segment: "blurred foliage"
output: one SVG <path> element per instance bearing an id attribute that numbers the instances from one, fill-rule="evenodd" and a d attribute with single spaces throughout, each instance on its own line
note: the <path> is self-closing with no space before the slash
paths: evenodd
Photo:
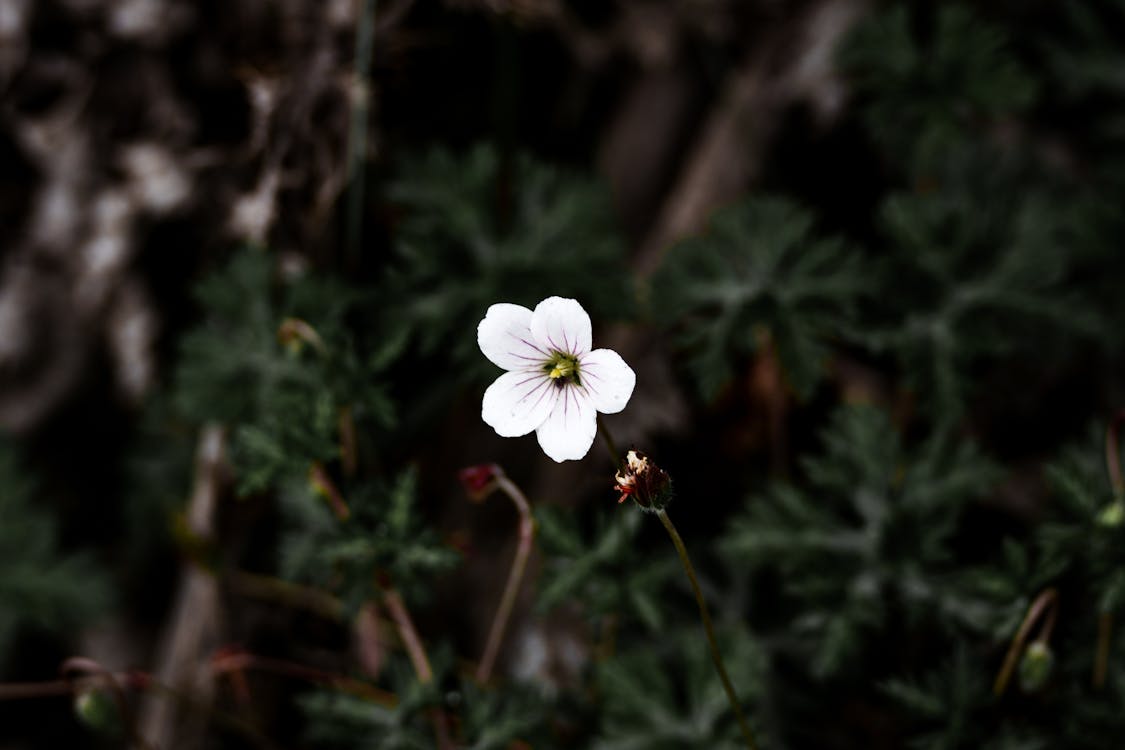
<path id="1" fill-rule="evenodd" d="M 935 420 L 946 425 L 959 421 L 964 412 L 973 374 L 979 367 L 1028 350 L 1039 353 L 1052 346 L 1066 351 L 1076 336 L 1091 337 L 1101 322 L 1087 300 L 1072 291 L 1071 270 L 1085 252 L 1081 240 L 1086 205 L 1057 182 L 1015 159 L 984 147 L 967 145 L 950 153 L 936 185 L 924 191 L 890 194 L 879 213 L 880 227 L 891 252 L 879 266 L 881 291 L 866 313 L 864 323 L 857 331 L 857 339 L 876 353 L 893 352 L 906 376 L 906 384 L 918 391 Z"/>
<path id="2" fill-rule="evenodd" d="M 750 199 L 716 214 L 706 234 L 684 241 L 670 251 L 652 285 L 653 311 L 663 324 L 675 327 L 677 345 L 686 355 L 686 366 L 705 398 L 712 398 L 733 373 L 735 361 L 773 343 L 790 384 L 799 395 L 808 396 L 821 377 L 828 354 L 827 341 L 845 331 L 858 295 L 864 290 L 864 270 L 855 255 L 847 253 L 840 241 L 817 239 L 813 232 L 813 219 L 807 212 L 779 198 Z"/>
<path id="3" fill-rule="evenodd" d="M 706 230 L 669 248 L 640 302 L 669 343 L 673 366 L 701 397 L 679 434 L 648 436 L 644 451 L 676 455 L 677 485 L 706 488 L 701 500 L 676 502 L 707 598 L 720 616 L 720 647 L 764 747 L 1089 748 L 1112 746 L 1125 730 L 1125 505 L 1106 479 L 1103 418 L 1125 396 L 1121 232 L 1125 185 L 1119 0 L 1046 7 L 952 3 L 887 4 L 872 9 L 845 39 L 836 59 L 854 95 L 848 105 L 869 170 L 847 177 L 871 195 L 864 213 L 841 222 L 816 189 L 767 184 L 715 214 Z M 736 747 L 739 737 L 669 543 L 649 517 L 603 493 L 570 493 L 573 506 L 536 508 L 537 544 L 492 680 L 470 680 L 507 559 L 507 523 L 481 544 L 497 558 L 463 566 L 454 543 L 466 527 L 463 503 L 443 505 L 458 460 L 478 460 L 480 425 L 466 426 L 494 369 L 477 351 L 474 329 L 490 303 L 528 304 L 554 294 L 579 298 L 598 325 L 634 317 L 638 298 L 607 190 L 591 178 L 504 148 L 479 146 L 460 154 L 439 147 L 397 159 L 373 205 L 385 233 L 346 274 L 309 248 L 309 270 L 270 251 L 243 247 L 198 283 L 194 325 L 178 339 L 170 378 L 140 417 L 121 470 L 122 554 L 132 572 L 179 563 L 170 527 L 189 496 L 194 446 L 203 425 L 219 423 L 230 437 L 229 472 L 242 503 L 224 493 L 215 541 L 216 576 L 244 566 L 343 601 L 344 621 L 308 626 L 303 612 L 243 617 L 234 591 L 230 632 L 258 643 L 259 629 L 286 633 L 286 657 L 356 662 L 344 636 L 364 604 L 379 613 L 376 668 L 364 660 L 370 694 L 254 692 L 297 731 L 311 747 L 433 748 L 435 714 L 463 748 L 590 747 L 606 750 Z M 0 652 L 28 625 L 73 636 L 107 605 L 111 587 L 91 556 L 60 552 L 53 506 L 39 497 L 10 444 L 2 445 L 0 464 Z M 763 477 L 740 393 L 755 358 L 775 355 L 787 382 L 770 475 Z M 402 591 L 435 669 L 424 686 L 406 661 L 383 611 L 389 590 Z M 991 689 L 1006 652 L 1036 599 L 1054 590 L 1049 617 L 1032 622 L 1016 676 L 1001 696 Z M 511 670 L 522 627 L 566 633 Z M 670 387 L 638 368 L 639 387 L 661 399 Z M 1075 441 L 1075 426 L 1093 421 L 1092 438 Z"/>
<path id="4" fill-rule="evenodd" d="M 950 587 L 945 579 L 954 570 L 953 539 L 961 511 L 969 501 L 987 494 L 997 482 L 997 471 L 970 443 L 931 439 L 914 450 L 906 450 L 884 413 L 872 407 L 849 407 L 836 413 L 822 436 L 826 453 L 802 461 L 808 488 L 775 484 L 766 496 L 750 501 L 746 514 L 731 521 L 721 546 L 733 565 L 773 569 L 784 583 L 785 595 L 800 614 L 788 627 L 807 653 L 812 672 L 819 678 L 835 675 L 855 665 L 859 650 L 872 643 L 869 635 L 885 627 L 889 618 L 912 613 L 929 621 L 961 621 L 965 604 L 962 592 Z"/>
<path id="5" fill-rule="evenodd" d="M 439 356 L 442 363 L 485 383 L 492 373 L 481 360 L 474 336 L 464 334 L 467 323 L 480 320 L 490 305 L 502 301 L 531 307 L 549 295 L 578 298 L 595 319 L 622 319 L 633 314 L 632 294 L 627 280 L 623 249 L 606 189 L 587 178 L 570 174 L 522 155 L 501 154 L 489 147 L 479 146 L 461 157 L 439 149 L 402 164 L 399 178 L 388 187 L 388 196 L 403 213 L 395 232 L 394 251 L 385 285 L 387 303 L 396 315 L 384 321 L 388 336 L 406 334 L 416 341 L 423 355 Z"/>
<path id="6" fill-rule="evenodd" d="M 396 660 L 388 669 L 390 685 L 398 699 L 394 706 L 381 705 L 359 697 L 323 691 L 302 695 L 299 705 L 310 720 L 305 739 L 318 748 L 372 748 L 402 750 L 426 750 L 435 747 L 434 720 L 442 720 L 459 747 L 468 750 L 505 750 L 520 746 L 545 746 L 549 735 L 544 704 L 537 691 L 519 683 L 486 690 L 470 681 L 457 681 L 455 687 L 440 692 L 435 684 L 421 685 L 405 663 Z M 457 679 L 448 674 L 444 682 Z"/>
<path id="7" fill-rule="evenodd" d="M 379 434 L 395 423 L 395 412 L 379 373 L 401 348 L 402 338 L 377 339 L 362 348 L 346 323 L 346 316 L 363 298 L 339 282 L 306 275 L 291 280 L 274 279 L 273 262 L 267 254 L 250 248 L 236 255 L 229 265 L 200 284 L 197 297 L 207 319 L 183 338 L 175 379 L 173 403 L 179 414 L 196 423 L 215 421 L 233 427 L 233 458 L 241 492 L 261 491 L 277 481 L 306 472 L 309 462 L 340 459 L 340 420 L 351 419 L 355 431 L 366 435 Z M 294 465 L 294 456 L 305 460 Z"/>
<path id="8" fill-rule="evenodd" d="M 622 617 L 642 623 L 652 631 L 660 631 L 665 624 L 665 614 L 660 603 L 669 578 L 677 573 L 677 562 L 673 557 L 653 560 L 638 546 L 638 536 L 645 519 L 629 505 L 597 513 L 592 536 L 584 537 L 574 514 L 554 507 L 536 509 L 536 519 L 539 530 L 538 544 L 546 556 L 546 563 L 539 579 L 537 603 L 541 610 L 549 610 L 565 602 L 579 603 L 586 617 L 596 621 L 609 616 Z"/>
<path id="9" fill-rule="evenodd" d="M 698 625 L 692 624 L 690 632 L 665 629 L 659 641 L 639 643 L 598 667 L 596 682 L 602 701 L 602 737 L 592 746 L 598 750 L 673 750 L 684 747 L 726 749 L 744 746 L 723 688 L 717 677 L 706 642 Z M 718 634 L 725 661 L 728 665 L 731 679 L 738 687 L 740 699 L 753 718 L 754 705 L 762 696 L 767 666 L 765 654 L 743 629 L 735 628 Z"/>
<path id="10" fill-rule="evenodd" d="M 460 556 L 442 541 L 420 516 L 417 504 L 415 473 L 407 471 L 389 485 L 379 482 L 354 487 L 347 495 L 347 518 L 338 518 L 325 497 L 317 497 L 310 484 L 286 487 L 281 494 L 283 519 L 288 530 L 281 542 L 281 573 L 283 577 L 314 584 L 339 594 L 349 612 L 355 613 L 363 603 L 377 597 L 381 580 L 403 590 L 408 600 L 422 597 L 429 589 L 433 576 L 456 565 Z"/>
<path id="11" fill-rule="evenodd" d="M 874 138 L 886 150 L 889 164 L 906 165 L 913 176 L 923 176 L 942 163 L 949 147 L 1001 119 L 1028 109 L 1035 101 L 1037 85 L 1012 51 L 1006 33 L 965 5 L 942 3 L 930 14 L 928 6 L 903 4 L 892 6 L 858 26 L 839 52 L 840 62 L 862 100 L 862 114 Z"/>
<path id="12" fill-rule="evenodd" d="M 107 611 L 111 602 L 111 591 L 107 576 L 90 554 L 66 552 L 60 549 L 55 522 L 43 498 L 39 497 L 37 484 L 22 465 L 18 450 L 12 442 L 6 439 L 0 445 L 0 542 L 0 660 L 8 654 L 21 627 L 34 627 L 63 633 L 81 624 L 90 623 Z"/>

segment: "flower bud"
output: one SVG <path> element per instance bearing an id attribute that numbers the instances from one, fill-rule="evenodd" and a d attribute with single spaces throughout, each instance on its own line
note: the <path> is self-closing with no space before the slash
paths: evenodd
<path id="1" fill-rule="evenodd" d="M 1048 644 L 1042 641 L 1036 641 L 1029 645 L 1020 661 L 1018 675 L 1020 687 L 1026 693 L 1038 692 L 1047 682 L 1053 670 L 1054 656 Z"/>
<path id="2" fill-rule="evenodd" d="M 659 511 L 666 507 L 672 499 L 672 484 L 670 476 L 640 451 L 630 450 L 626 456 L 624 467 L 616 475 L 616 490 L 621 493 L 619 503 L 630 497 L 644 510 Z"/>
<path id="3" fill-rule="evenodd" d="M 479 502 L 492 492 L 494 480 L 502 473 L 500 467 L 495 464 L 482 464 L 464 468 L 458 472 L 457 477 L 471 500 Z"/>
<path id="4" fill-rule="evenodd" d="M 284 346 L 291 354 L 296 355 L 301 353 L 305 344 L 309 344 L 319 352 L 323 354 L 326 350 L 325 344 L 315 329 L 304 320 L 290 317 L 283 320 L 277 331 L 278 342 Z"/>
<path id="5" fill-rule="evenodd" d="M 81 723 L 99 733 L 114 736 L 120 735 L 122 729 L 122 725 L 118 707 L 113 698 L 106 690 L 97 688 L 83 688 L 76 693 L 73 704 L 73 708 L 76 716 Z"/>
<path id="6" fill-rule="evenodd" d="M 1099 513 L 1097 517 L 1097 521 L 1098 525 L 1108 528 L 1119 528 L 1125 520 L 1125 503 L 1121 500 L 1115 500 L 1103 508 Z"/>

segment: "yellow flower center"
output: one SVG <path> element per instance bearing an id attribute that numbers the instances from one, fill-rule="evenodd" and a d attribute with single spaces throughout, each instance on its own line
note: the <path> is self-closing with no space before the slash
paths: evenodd
<path id="1" fill-rule="evenodd" d="M 561 386 L 563 381 L 570 381 L 579 384 L 579 364 L 577 358 L 570 354 L 559 352 L 551 352 L 551 358 L 543 365 L 550 378 L 558 381 Z"/>

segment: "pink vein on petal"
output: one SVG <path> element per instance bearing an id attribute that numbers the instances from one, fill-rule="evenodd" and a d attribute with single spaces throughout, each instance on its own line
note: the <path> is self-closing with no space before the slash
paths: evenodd
<path id="1" fill-rule="evenodd" d="M 529 377 L 516 383 L 512 385 L 512 390 L 521 385 L 530 381 L 545 377 L 537 372 Z M 524 372 L 529 372 L 527 371 L 521 371 Z"/>
<path id="2" fill-rule="evenodd" d="M 546 355 L 546 352 L 543 352 L 538 345 L 530 342 L 526 338 L 520 337 L 516 338 L 521 342 L 545 355 Z"/>

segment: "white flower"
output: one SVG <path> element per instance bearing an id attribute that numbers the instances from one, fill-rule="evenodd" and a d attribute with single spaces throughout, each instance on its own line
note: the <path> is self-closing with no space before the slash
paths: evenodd
<path id="1" fill-rule="evenodd" d="M 596 413 L 619 413 L 628 402 L 635 384 L 635 373 L 616 352 L 608 349 L 592 349 L 591 319 L 577 300 L 551 297 L 540 302 L 533 311 L 518 305 L 503 303 L 491 305 L 478 327 L 478 345 L 488 359 L 506 371 L 484 392 L 481 417 L 503 437 L 517 437 L 535 431 L 540 445 L 548 456 L 558 462 L 584 458 L 596 435 Z"/>

